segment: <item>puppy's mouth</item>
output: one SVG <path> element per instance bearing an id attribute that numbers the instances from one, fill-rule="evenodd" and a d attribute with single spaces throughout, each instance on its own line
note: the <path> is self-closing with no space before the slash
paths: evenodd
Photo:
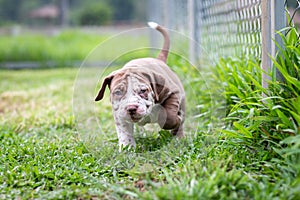
<path id="1" fill-rule="evenodd" d="M 130 115 L 131 120 L 134 122 L 139 122 L 142 118 L 142 116 L 138 116 Z"/>

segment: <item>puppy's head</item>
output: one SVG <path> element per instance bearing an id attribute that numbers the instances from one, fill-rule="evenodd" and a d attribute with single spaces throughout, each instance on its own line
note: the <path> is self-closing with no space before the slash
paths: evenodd
<path id="1" fill-rule="evenodd" d="M 131 122 L 140 122 L 150 114 L 155 103 L 155 93 L 153 88 L 153 84 L 144 76 L 140 74 L 130 71 L 122 70 L 118 70 L 105 77 L 101 87 L 95 100 L 95 101 L 99 101 L 103 98 L 106 87 L 108 86 L 110 90 L 110 98 L 115 116 L 117 116 L 123 120 Z"/>

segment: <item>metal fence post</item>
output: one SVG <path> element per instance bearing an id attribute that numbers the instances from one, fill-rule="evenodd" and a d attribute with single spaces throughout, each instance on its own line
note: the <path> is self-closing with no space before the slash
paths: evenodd
<path id="1" fill-rule="evenodd" d="M 172 6 L 169 1 L 170 0 L 163 0 L 162 4 L 163 10 L 162 8 L 163 12 L 163 25 L 168 28 L 170 29 L 172 28 L 170 24 L 170 13 L 168 7 L 171 6 Z"/>
<path id="2" fill-rule="evenodd" d="M 271 1 L 269 0 L 262 0 L 261 3 L 261 10 L 262 8 L 261 18 L 262 28 L 261 26 L 262 52 L 262 57 L 261 66 L 263 70 L 262 77 L 262 86 L 265 88 L 269 87 L 268 86 L 268 81 L 271 79 L 269 75 L 272 69 L 272 61 L 270 57 L 271 55 L 272 57 L 272 49 L 273 44 L 272 37 L 272 10 Z"/>
<path id="3" fill-rule="evenodd" d="M 195 37 L 195 11 L 194 6 L 195 4 L 194 0 L 188 0 L 187 13 L 188 11 L 188 21 L 189 39 L 189 60 L 193 63 L 195 63 L 196 59 L 196 54 L 195 49 L 196 51 L 195 45 L 195 41 L 194 43 Z"/>
<path id="4" fill-rule="evenodd" d="M 274 30 L 275 40 L 278 45 L 278 46 L 283 47 L 283 43 L 282 39 L 279 34 L 276 34 L 276 31 L 279 31 L 286 27 L 286 18 L 285 3 L 281 0 L 274 0 L 274 13 L 273 11 L 274 19 Z M 276 79 L 279 81 L 283 81 L 283 77 L 281 73 L 277 70 L 276 73 Z M 278 51 L 278 47 L 274 44 L 273 55 L 275 56 Z"/>
<path id="5" fill-rule="evenodd" d="M 163 23 L 163 15 L 161 7 L 160 2 L 159 0 L 149 0 L 148 3 L 148 8 L 152 8 L 148 10 L 148 21 L 152 21 L 161 24 Z M 149 29 L 149 44 L 152 49 L 150 51 L 152 56 L 156 56 L 155 53 L 157 53 L 157 47 L 158 49 L 160 44 L 156 37 L 157 36 L 155 31 Z"/>
<path id="6" fill-rule="evenodd" d="M 262 78 L 262 86 L 267 89 L 268 85 L 268 80 L 272 79 L 269 75 L 273 69 L 273 64 L 271 58 L 275 58 L 278 49 L 274 41 L 275 40 L 279 46 L 283 46 L 282 39 L 281 41 L 280 35 L 276 34 L 276 31 L 278 31 L 285 27 L 286 23 L 284 4 L 281 0 L 272 0 L 274 1 L 266 0 L 262 0 L 261 4 L 262 12 L 261 21 L 262 19 L 262 26 L 261 30 L 262 38 L 262 67 L 263 71 Z M 276 78 L 281 81 L 282 77 L 281 74 L 276 70 Z"/>
<path id="7" fill-rule="evenodd" d="M 66 27 L 64 26 L 68 26 L 69 21 L 68 17 L 70 4 L 69 0 L 61 0 L 60 3 L 60 12 L 61 10 L 60 22 L 61 26 Z"/>

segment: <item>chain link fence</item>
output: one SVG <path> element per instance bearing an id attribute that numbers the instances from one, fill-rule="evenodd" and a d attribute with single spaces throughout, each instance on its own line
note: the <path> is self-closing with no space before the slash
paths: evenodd
<path id="1" fill-rule="evenodd" d="M 190 46 L 190 60 L 206 60 L 209 54 L 209 60 L 215 60 L 221 57 L 232 56 L 241 56 L 241 55 L 254 57 L 262 61 L 268 58 L 263 58 L 265 53 L 268 57 L 276 54 L 276 48 L 273 38 L 280 43 L 280 38 L 275 34 L 275 30 L 280 30 L 286 26 L 288 21 L 286 18 L 288 1 L 276 0 L 181 0 L 148 0 L 148 6 L 150 11 L 148 16 L 149 20 L 156 21 L 171 29 L 175 30 L 187 35 L 200 44 L 201 48 L 194 46 Z M 299 0 L 295 0 L 293 13 L 289 13 L 291 22 L 299 16 Z M 263 65 L 270 67 L 269 61 Z M 202 50 L 208 52 L 203 54 Z"/>
<path id="2" fill-rule="evenodd" d="M 250 54 L 256 56 L 260 55 L 261 48 L 260 50 L 261 37 L 260 33 L 261 27 L 261 22 L 260 18 L 261 14 L 260 4 L 259 0 L 242 1 L 228 0 L 224 1 L 212 0 L 206 0 L 202 1 L 198 1 L 200 9 L 199 16 L 200 20 L 200 30 L 201 34 L 200 43 L 210 52 L 217 52 L 214 54 L 209 54 L 217 57 L 235 55 L 242 51 L 245 54 Z"/>

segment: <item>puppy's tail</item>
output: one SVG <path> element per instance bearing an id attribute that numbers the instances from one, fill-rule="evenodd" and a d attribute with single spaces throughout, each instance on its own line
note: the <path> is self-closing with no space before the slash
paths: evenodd
<path id="1" fill-rule="evenodd" d="M 158 24 L 154 22 L 148 22 L 149 27 L 150 27 L 157 30 L 161 33 L 162 33 L 162 34 L 164 38 L 164 42 L 163 47 L 158 56 L 158 60 L 159 59 L 163 61 L 166 62 L 168 56 L 170 45 L 170 40 L 169 35 L 165 28 L 164 28 Z"/>

